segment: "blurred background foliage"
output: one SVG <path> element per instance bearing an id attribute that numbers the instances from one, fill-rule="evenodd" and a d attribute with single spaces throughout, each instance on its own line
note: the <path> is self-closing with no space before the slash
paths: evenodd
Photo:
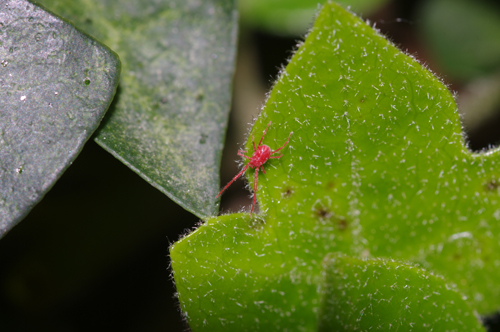
<path id="1" fill-rule="evenodd" d="M 182 209 L 89 139 L 80 156 L 27 218 L 6 235 L 0 243 L 0 331 L 185 331 L 188 327 L 182 321 L 175 298 L 169 269 L 168 246 L 199 222 L 198 218 Z M 471 150 L 480 151 L 500 142 L 500 22 L 500 4 L 494 0 L 343 0 L 344 4 L 366 19 L 403 50 L 415 56 L 436 74 L 456 93 L 468 142 Z M 221 184 L 227 183 L 238 170 L 237 150 L 244 142 L 250 126 L 265 101 L 265 95 L 312 22 L 317 8 L 317 0 L 240 0 L 241 18 L 237 65 L 233 90 L 233 107 L 229 123 L 221 171 Z M 222 213 L 236 212 L 251 205 L 251 201 L 243 180 L 238 180 L 222 198 Z M 496 315 L 486 319 L 491 331 L 500 331 Z"/>

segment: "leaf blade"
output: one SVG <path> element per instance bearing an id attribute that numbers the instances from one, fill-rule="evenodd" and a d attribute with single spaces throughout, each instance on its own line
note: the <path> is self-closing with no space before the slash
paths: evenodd
<path id="1" fill-rule="evenodd" d="M 51 8 L 72 20 L 75 24 L 104 42 L 120 54 L 123 65 L 122 77 L 116 103 L 95 137 L 96 142 L 151 184 L 189 211 L 201 218 L 215 215 L 218 210 L 219 167 L 230 104 L 231 80 L 234 67 L 236 36 L 236 14 L 233 0 L 215 0 L 190 2 L 180 1 L 169 2 L 124 0 L 118 1 L 60 1 L 50 1 Z"/>
<path id="2" fill-rule="evenodd" d="M 194 330 L 266 329 L 316 331 L 311 319 L 320 309 L 318 292 L 311 290 L 311 285 L 320 285 L 320 263 L 327 254 L 341 252 L 353 257 L 379 257 L 414 263 L 445 278 L 446 282 L 456 284 L 472 309 L 482 313 L 492 312 L 499 307 L 500 277 L 496 265 L 500 261 L 499 155 L 498 148 L 483 154 L 470 153 L 465 144 L 453 96 L 441 82 L 412 58 L 404 54 L 365 23 L 332 2 L 324 7 L 307 39 L 294 56 L 275 86 L 253 130 L 258 140 L 268 123 L 272 122 L 263 142 L 273 150 L 283 144 L 291 131 L 293 135 L 281 158 L 270 160 L 265 164 L 266 174 L 259 173 L 257 195 L 262 213 L 253 219 L 242 213 L 211 220 L 171 247 L 172 266 L 182 305 Z M 275 316 L 290 317 L 292 323 L 282 322 L 277 328 L 274 323 Z M 227 320 L 225 326 L 207 313 L 217 312 Z M 244 315 L 245 310 L 255 312 L 256 323 Z M 287 294 L 282 300 L 272 299 L 274 292 Z M 218 299 L 224 296 L 233 302 L 218 305 Z M 246 172 L 248 182 L 253 183 L 254 170 Z M 253 151 L 251 135 L 246 144 L 248 151 Z M 245 288 L 255 286 L 253 293 Z M 247 305 L 241 310 L 237 303 Z M 215 281 L 218 287 L 209 287 Z"/>
<path id="3" fill-rule="evenodd" d="M 11 0 L 0 4 L 2 31 L 0 54 L 1 61 L 2 106 L 0 130 L 3 145 L 0 151 L 0 167 L 2 171 L 0 178 L 1 197 L 0 214 L 0 234 L 4 234 L 25 216 L 42 198 L 78 154 L 99 124 L 111 102 L 116 90 L 120 69 L 119 59 L 113 52 L 54 15 L 27 1 Z"/>
<path id="4" fill-rule="evenodd" d="M 339 254 L 329 254 L 324 261 L 324 285 L 319 331 L 339 331 L 368 330 L 375 327 L 381 330 L 388 330 L 398 326 L 403 326 L 414 331 L 485 331 L 478 317 L 455 287 L 446 284 L 445 280 L 420 268 L 391 260 L 377 259 L 364 259 L 354 258 Z"/>

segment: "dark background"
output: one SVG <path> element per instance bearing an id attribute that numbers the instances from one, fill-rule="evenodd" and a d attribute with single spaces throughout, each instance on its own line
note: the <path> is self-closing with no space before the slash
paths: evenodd
<path id="1" fill-rule="evenodd" d="M 175 291 L 169 265 L 168 246 L 199 223 L 198 218 L 182 209 L 97 145 L 91 139 L 75 162 L 34 210 L 0 241 L 0 331 L 185 331 L 189 328 L 183 321 L 174 295 Z M 298 38 L 276 36 L 248 27 L 241 27 L 239 53 L 235 79 L 233 111 L 230 118 L 222 168 L 222 184 L 227 183 L 238 170 L 236 151 L 243 142 L 251 121 L 255 117 L 281 66 L 287 62 L 296 46 Z M 401 48 L 424 62 L 448 84 L 451 90 L 460 93 L 468 83 L 455 80 L 434 61 L 418 33 L 419 22 L 418 11 L 423 2 L 418 0 L 406 1 L 392 1 L 367 18 Z M 470 148 L 479 151 L 500 141 L 500 111 L 486 121 L 468 130 L 467 135 Z M 222 212 L 237 211 L 250 206 L 251 202 L 243 181 L 239 180 L 222 196 Z M 487 319 L 491 331 L 500 331 L 498 316 L 493 315 Z"/>

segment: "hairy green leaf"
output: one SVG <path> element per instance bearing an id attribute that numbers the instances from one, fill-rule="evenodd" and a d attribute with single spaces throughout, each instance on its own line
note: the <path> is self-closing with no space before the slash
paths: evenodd
<path id="1" fill-rule="evenodd" d="M 447 284 L 442 278 L 417 267 L 390 260 L 378 259 L 364 259 L 354 258 L 339 254 L 329 254 L 324 261 L 324 282 L 322 286 L 323 297 L 319 317 L 319 332 L 334 331 L 338 332 L 379 330 L 386 331 L 401 329 L 414 332 L 419 331 L 425 332 L 430 331 L 484 331 L 480 321 L 463 297 L 454 287 Z M 419 317 L 410 313 L 417 312 Z"/>
<path id="2" fill-rule="evenodd" d="M 120 64 L 116 54 L 56 16 L 25 0 L 8 0 L 0 2 L 0 207 L 0 235 L 2 235 L 26 215 L 51 187 L 76 157 L 98 125 L 109 106 L 115 93 L 119 78 Z"/>
<path id="3" fill-rule="evenodd" d="M 106 118 L 96 137 L 98 143 L 150 183 L 186 209 L 200 217 L 205 217 L 216 214 L 218 207 L 216 197 L 219 186 L 219 167 L 225 133 L 225 127 L 230 107 L 230 89 L 235 56 L 236 18 L 233 0 L 201 0 L 185 1 L 89 0 L 43 0 L 52 10 L 72 20 L 76 25 L 105 43 L 119 54 L 123 64 L 122 77 L 114 106 Z"/>
<path id="4" fill-rule="evenodd" d="M 171 247 L 172 264 L 180 302 L 193 331 L 268 331 L 317 331 L 321 296 L 322 261 L 327 254 L 341 252 L 353 257 L 378 257 L 418 263 L 427 270 L 442 276 L 465 296 L 472 309 L 484 314 L 496 310 L 500 305 L 500 199 L 499 149 L 480 154 L 471 153 L 465 146 L 454 98 L 443 84 L 415 60 L 401 52 L 364 22 L 332 2 L 324 7 L 306 40 L 296 53 L 274 87 L 263 111 L 253 129 L 258 141 L 267 124 L 273 122 L 262 142 L 274 150 L 282 145 L 291 131 L 292 136 L 280 159 L 271 159 L 265 164 L 266 174 L 259 173 L 257 194 L 261 212 L 253 218 L 246 214 L 235 214 L 211 219 Z M 423 323 L 420 311 L 406 312 L 406 319 Z M 254 170 L 248 169 L 247 178 L 253 183 Z M 252 153 L 252 137 L 245 146 Z M 435 310 L 431 303 L 421 310 Z"/>

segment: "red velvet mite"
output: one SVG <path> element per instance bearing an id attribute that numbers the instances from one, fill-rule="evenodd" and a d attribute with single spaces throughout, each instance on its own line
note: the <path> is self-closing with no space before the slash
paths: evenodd
<path id="1" fill-rule="evenodd" d="M 282 157 L 281 152 L 279 155 L 273 156 L 273 155 L 281 150 L 288 144 L 290 137 L 293 132 L 291 132 L 287 140 L 284 145 L 277 149 L 273 151 L 266 145 L 262 145 L 262 142 L 267 131 L 271 123 L 269 122 L 259 142 L 258 146 L 255 146 L 254 134 L 252 131 L 252 141 L 254 149 L 254 152 L 251 157 L 245 155 L 246 151 L 242 150 L 238 150 L 238 155 L 245 158 L 249 160 L 249 161 L 241 171 L 224 187 L 216 197 L 217 198 L 237 179 L 250 167 L 252 168 L 256 168 L 255 172 L 254 181 L 254 191 L 253 202 L 250 214 L 253 215 L 253 210 L 255 206 L 256 201 L 257 187 L 257 182 L 259 167 L 265 175 L 266 173 L 263 166 L 269 159 L 277 159 Z"/>

